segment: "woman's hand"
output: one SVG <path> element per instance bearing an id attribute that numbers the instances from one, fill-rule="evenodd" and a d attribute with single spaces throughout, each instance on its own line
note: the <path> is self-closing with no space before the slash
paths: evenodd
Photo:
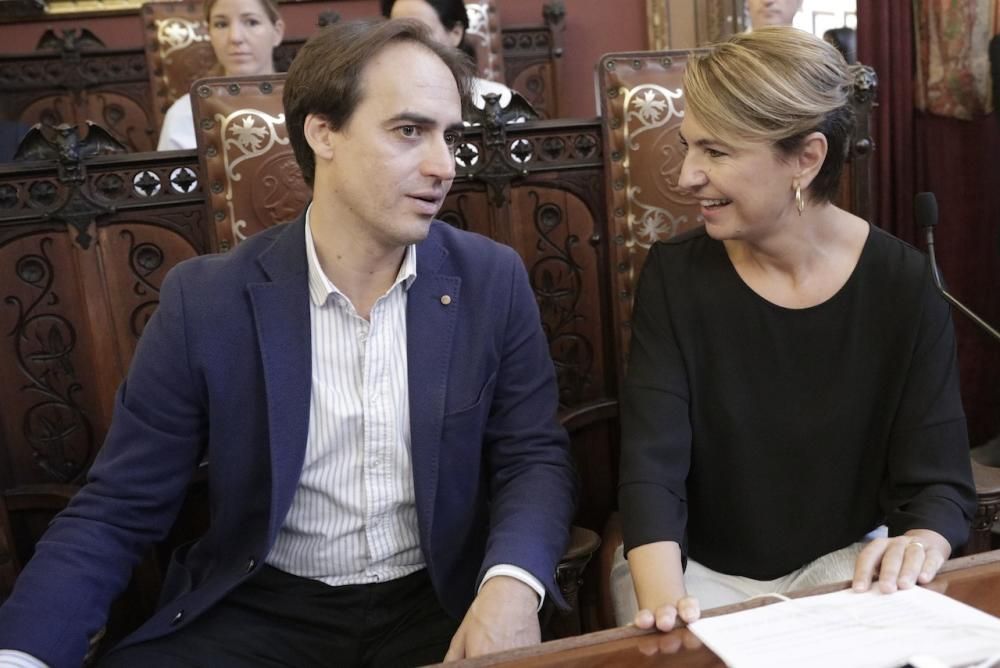
<path id="1" fill-rule="evenodd" d="M 635 626 L 642 629 L 654 628 L 666 632 L 674 628 L 679 618 L 687 624 L 696 620 L 700 617 L 700 606 L 694 597 L 688 596 L 684 586 L 681 551 L 678 543 L 670 541 L 647 544 L 632 549 L 628 554 L 629 565 L 635 588 L 639 610 L 633 620 Z"/>
<path id="2" fill-rule="evenodd" d="M 857 557 L 852 589 L 859 592 L 867 591 L 877 571 L 879 589 L 884 593 L 890 593 L 900 589 L 908 589 L 918 583 L 925 584 L 930 582 L 951 553 L 950 544 L 942 535 L 932 530 L 914 529 L 896 537 L 875 539 L 865 547 Z"/>
<path id="3" fill-rule="evenodd" d="M 654 624 L 657 630 L 665 632 L 671 630 L 675 627 L 678 617 L 687 624 L 694 622 L 700 617 L 700 607 L 696 598 L 689 596 L 683 596 L 673 605 L 668 604 L 660 606 L 654 611 L 647 609 L 642 609 L 637 612 L 633 622 L 636 627 L 643 629 L 653 628 Z"/>

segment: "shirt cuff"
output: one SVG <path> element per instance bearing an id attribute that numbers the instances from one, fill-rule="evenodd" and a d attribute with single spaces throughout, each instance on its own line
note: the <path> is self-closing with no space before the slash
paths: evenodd
<path id="1" fill-rule="evenodd" d="M 518 580 L 529 586 L 538 595 L 539 599 L 538 606 L 536 611 L 540 611 L 545 599 L 545 589 L 541 582 L 530 573 L 524 569 L 510 564 L 499 564 L 493 566 L 487 570 L 480 584 L 478 592 L 487 581 L 493 577 L 500 576 L 508 576 Z"/>
<path id="2" fill-rule="evenodd" d="M 31 655 L 17 650 L 0 649 L 0 668 L 48 668 L 47 664 L 42 662 Z"/>

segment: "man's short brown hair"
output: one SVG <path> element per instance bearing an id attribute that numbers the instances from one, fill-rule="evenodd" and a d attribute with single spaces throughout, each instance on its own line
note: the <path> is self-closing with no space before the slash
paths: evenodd
<path id="1" fill-rule="evenodd" d="M 433 52 L 452 72 L 463 104 L 469 99 L 473 75 L 472 64 L 463 53 L 435 43 L 426 27 L 414 20 L 385 20 L 377 19 L 334 24 L 320 31 L 303 45 L 290 67 L 284 89 L 283 100 L 290 143 L 307 184 L 312 187 L 315 173 L 315 157 L 305 137 L 304 128 L 305 119 L 310 114 L 322 115 L 334 130 L 339 130 L 348 123 L 363 97 L 362 78 L 365 66 L 389 44 L 403 42 L 416 43 Z"/>

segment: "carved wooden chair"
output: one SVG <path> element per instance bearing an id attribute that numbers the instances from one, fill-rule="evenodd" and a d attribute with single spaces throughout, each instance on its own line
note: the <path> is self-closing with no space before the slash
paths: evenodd
<path id="1" fill-rule="evenodd" d="M 469 23 L 464 42 L 475 54 L 477 66 L 477 77 L 506 84 L 506 72 L 504 63 L 503 42 L 496 0 L 471 1 L 465 2 Z"/>
<path id="2" fill-rule="evenodd" d="M 192 98 L 201 165 L 207 187 L 206 216 L 214 222 L 218 250 L 225 251 L 249 236 L 271 226 L 292 221 L 303 211 L 311 196 L 311 190 L 306 186 L 288 140 L 282 103 L 284 74 L 247 77 L 219 77 L 200 80 L 193 87 Z"/>
<path id="3" fill-rule="evenodd" d="M 152 98 L 153 120 L 157 129 L 161 127 L 166 112 L 174 101 L 186 94 L 194 80 L 206 76 L 218 64 L 209 40 L 208 27 L 203 14 L 203 5 L 199 0 L 148 2 L 143 5 L 141 10 L 145 36 L 145 51 Z"/>

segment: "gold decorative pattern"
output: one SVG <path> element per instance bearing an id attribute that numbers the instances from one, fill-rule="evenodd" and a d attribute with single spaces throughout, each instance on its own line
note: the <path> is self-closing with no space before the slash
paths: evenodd
<path id="1" fill-rule="evenodd" d="M 240 109 L 225 116 L 216 113 L 215 120 L 220 125 L 220 136 L 224 138 L 222 148 L 226 178 L 226 201 L 234 237 L 237 242 L 247 239 L 244 231 L 248 225 L 245 220 L 237 219 L 233 201 L 233 183 L 240 181 L 242 176 L 236 169 L 243 161 L 267 154 L 275 144 L 286 145 L 290 142 L 287 137 L 279 137 L 277 126 L 284 126 L 285 118 L 283 113 L 274 116 L 255 109 Z"/>
<path id="2" fill-rule="evenodd" d="M 96 11 L 113 11 L 133 9 L 140 9 L 146 0 L 49 0 L 46 10 L 46 14 L 61 14 Z"/>
<path id="3" fill-rule="evenodd" d="M 647 0 L 647 37 L 649 50 L 658 51 L 670 48 L 669 39 L 669 26 L 667 9 L 665 0 Z"/>
<path id="4" fill-rule="evenodd" d="M 209 39 L 206 22 L 202 20 L 194 21 L 184 18 L 172 17 L 166 19 L 156 20 L 156 26 L 157 42 L 159 46 L 160 56 L 165 60 L 175 52 L 187 48 L 193 44 L 200 42 L 207 42 Z"/>
<path id="5" fill-rule="evenodd" d="M 667 239 L 675 235 L 679 226 L 688 221 L 687 215 L 674 216 L 668 209 L 641 201 L 642 188 L 633 182 L 630 153 L 640 150 L 639 136 L 649 131 L 667 127 L 683 117 L 683 111 L 675 104 L 683 99 L 682 88 L 670 89 L 654 84 L 642 84 L 630 89 L 622 89 L 624 96 L 623 108 L 625 112 L 623 140 L 626 149 L 622 163 L 626 178 L 627 226 L 629 233 L 626 238 L 626 245 L 630 248 L 635 245 L 647 249 L 657 241 Z M 679 155 L 672 141 L 659 149 L 665 160 L 659 167 L 660 181 L 667 184 L 667 188 L 676 192 L 676 177 L 672 183 L 668 176 L 680 166 L 676 159 Z M 650 139 L 655 144 L 660 143 L 654 138 Z"/>

